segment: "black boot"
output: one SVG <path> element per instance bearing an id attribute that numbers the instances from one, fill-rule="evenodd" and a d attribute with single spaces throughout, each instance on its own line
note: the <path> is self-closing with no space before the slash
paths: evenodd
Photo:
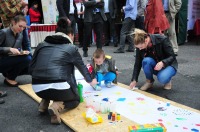
<path id="1" fill-rule="evenodd" d="M 88 55 L 87 51 L 83 51 L 83 57 L 88 57 Z"/>

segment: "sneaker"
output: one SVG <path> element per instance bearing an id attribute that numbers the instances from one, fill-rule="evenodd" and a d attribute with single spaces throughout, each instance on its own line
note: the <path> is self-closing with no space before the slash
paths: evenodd
<path id="1" fill-rule="evenodd" d="M 168 83 L 164 85 L 164 89 L 169 90 L 172 88 L 172 85 L 171 81 L 169 82 Z"/>
<path id="2" fill-rule="evenodd" d="M 111 83 L 112 84 L 111 82 L 107 82 L 106 84 L 105 82 L 105 86 L 108 88 L 111 88 L 112 87 Z"/>
<path id="3" fill-rule="evenodd" d="M 102 89 L 100 86 L 96 85 L 91 87 L 95 88 L 94 89 L 94 90 L 99 91 Z"/>
<path id="4" fill-rule="evenodd" d="M 149 83 L 150 82 L 146 82 L 140 89 L 140 90 L 145 91 L 148 89 L 153 87 L 153 82 Z"/>

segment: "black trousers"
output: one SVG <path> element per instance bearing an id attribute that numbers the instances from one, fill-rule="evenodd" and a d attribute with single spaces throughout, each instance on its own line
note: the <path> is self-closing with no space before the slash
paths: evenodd
<path id="1" fill-rule="evenodd" d="M 71 22 L 71 26 L 73 30 L 73 31 L 75 35 L 76 29 L 76 21 L 74 15 L 75 14 L 71 14 L 70 13 L 69 18 Z"/>
<path id="2" fill-rule="evenodd" d="M 92 28 L 94 28 L 94 32 L 96 33 L 96 44 L 97 48 L 100 48 L 101 50 L 102 46 L 102 41 L 103 25 L 103 20 L 100 14 L 101 13 L 95 13 L 97 14 L 93 14 L 93 21 L 91 22 L 84 22 L 84 34 L 83 47 L 83 51 L 88 51 L 88 46 L 90 42 L 92 34 Z"/>
<path id="3" fill-rule="evenodd" d="M 83 35 L 84 31 L 83 33 L 84 29 L 84 19 L 82 19 L 78 18 L 77 23 L 78 27 L 78 31 L 79 45 L 82 46 L 83 46 Z"/>
<path id="4" fill-rule="evenodd" d="M 145 30 L 144 27 L 144 16 L 137 16 L 135 23 L 135 28 L 136 28 L 140 29 Z"/>
<path id="5" fill-rule="evenodd" d="M 64 90 L 49 89 L 35 93 L 41 98 L 47 100 L 59 101 L 63 101 L 65 106 L 65 109 L 69 110 L 74 108 L 78 106 L 80 102 L 80 98 L 78 94 L 76 93 L 78 92 L 74 92 L 72 88 Z"/>
<path id="6" fill-rule="evenodd" d="M 113 43 L 116 44 L 118 40 L 116 32 L 115 23 L 115 19 L 112 19 L 110 15 L 110 13 L 105 13 L 106 17 L 107 17 L 107 21 L 104 22 L 104 32 L 105 40 L 105 44 L 110 43 L 111 37 L 113 37 Z"/>
<path id="7" fill-rule="evenodd" d="M 24 55 L 22 56 L 9 56 L 1 57 L 0 60 L 0 73 L 1 73 L 7 78 L 11 80 L 15 80 L 17 76 L 25 74 L 28 74 L 28 70 L 29 64 L 32 58 L 32 56 L 30 55 Z"/>

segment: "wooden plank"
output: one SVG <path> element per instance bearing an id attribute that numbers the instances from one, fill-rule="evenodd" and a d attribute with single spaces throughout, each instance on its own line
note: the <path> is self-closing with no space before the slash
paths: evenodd
<path id="1" fill-rule="evenodd" d="M 136 124 L 138 123 L 136 123 L 122 116 L 120 121 L 111 122 L 113 121 L 108 120 L 108 115 L 106 114 L 99 114 L 102 116 L 103 120 L 103 122 L 102 123 L 94 124 L 89 123 L 82 115 L 83 112 L 86 112 L 86 108 L 87 110 L 85 103 L 83 102 L 84 103 L 80 103 L 80 105 L 76 108 L 67 112 L 61 113 L 61 115 L 60 116 L 63 122 L 75 131 L 82 132 L 103 132 L 114 132 L 112 131 L 118 132 L 127 131 L 129 126 Z M 39 103 L 41 100 L 34 92 L 32 89 L 32 85 L 30 84 L 26 84 L 28 85 L 20 85 L 19 88 L 30 96 Z"/>
<path id="2" fill-rule="evenodd" d="M 103 122 L 98 124 L 92 124 L 86 121 L 84 117 L 83 119 L 82 113 L 85 112 L 86 112 L 86 107 L 85 103 L 81 103 L 78 107 L 74 109 L 67 112 L 62 113 L 60 116 L 63 122 L 75 131 L 82 132 L 88 131 L 89 132 L 112 132 L 114 131 L 117 132 L 127 131 L 128 130 L 128 126 L 132 126 L 132 125 L 136 124 L 136 123 L 122 116 L 120 121 L 112 122 L 111 121 L 107 119 L 107 114 L 100 114 L 103 118 Z M 170 104 L 184 109 L 193 111 L 199 113 L 200 113 L 200 111 L 181 104 L 163 98 L 144 91 L 138 90 L 134 90 L 137 92 L 145 95 L 154 99 L 159 100 L 165 102 L 170 102 Z M 26 85 L 22 85 L 18 87 L 38 102 L 40 102 L 41 99 L 36 95 L 32 89 L 32 85 L 30 84 Z M 129 89 L 129 86 L 119 83 L 118 84 L 119 86 L 125 88 Z"/>

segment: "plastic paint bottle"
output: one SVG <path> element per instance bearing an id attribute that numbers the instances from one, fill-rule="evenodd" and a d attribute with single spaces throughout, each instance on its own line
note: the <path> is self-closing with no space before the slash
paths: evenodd
<path id="1" fill-rule="evenodd" d="M 117 114 L 117 120 L 119 121 L 121 119 L 120 114 Z"/>
<path id="2" fill-rule="evenodd" d="M 113 112 L 112 117 L 112 121 L 115 121 L 115 114 Z"/>
<path id="3" fill-rule="evenodd" d="M 79 81 L 78 86 L 78 91 L 80 98 L 80 102 L 84 102 L 83 95 L 83 86 Z"/>

